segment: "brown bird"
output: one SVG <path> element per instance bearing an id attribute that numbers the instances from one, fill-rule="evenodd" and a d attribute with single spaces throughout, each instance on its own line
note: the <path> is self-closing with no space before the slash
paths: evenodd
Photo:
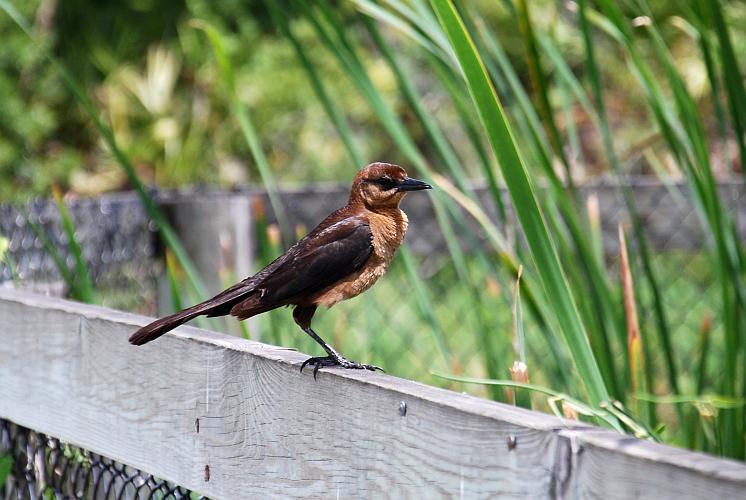
<path id="1" fill-rule="evenodd" d="M 220 293 L 211 299 L 155 321 L 135 332 L 129 339 L 132 344 L 141 345 L 157 338 L 180 325 L 200 315 L 211 317 L 230 315 L 242 320 L 282 306 L 294 305 L 293 316 L 296 323 L 326 351 L 327 356 L 310 358 L 301 365 L 301 372 L 306 365 L 314 365 L 314 378 L 320 367 L 339 366 L 346 368 L 375 370 L 380 368 L 346 359 L 325 342 L 310 326 L 318 306 L 331 307 L 339 302 L 356 296 L 368 289 L 385 273 L 397 249 L 403 241 L 408 223 L 407 215 L 398 207 L 406 192 L 431 189 L 427 183 L 408 177 L 404 169 L 396 165 L 384 163 L 373 163 L 362 169 L 355 177 L 347 205 L 332 213 L 307 235 L 261 271 Z"/>

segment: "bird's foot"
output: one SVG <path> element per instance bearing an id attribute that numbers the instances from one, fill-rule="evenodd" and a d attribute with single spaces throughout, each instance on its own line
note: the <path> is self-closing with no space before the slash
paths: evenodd
<path id="1" fill-rule="evenodd" d="M 378 370 L 383 372 L 384 370 L 378 366 L 358 363 L 358 362 L 349 360 L 341 356 L 327 356 L 323 357 L 312 357 L 303 362 L 300 369 L 301 373 L 308 364 L 314 367 L 313 374 L 315 379 L 319 369 L 323 367 L 339 366 L 346 369 L 363 369 L 373 371 Z"/>

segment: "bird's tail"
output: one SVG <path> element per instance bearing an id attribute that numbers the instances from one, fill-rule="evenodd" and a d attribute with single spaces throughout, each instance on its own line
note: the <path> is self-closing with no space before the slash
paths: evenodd
<path id="1" fill-rule="evenodd" d="M 242 282 L 222 292 L 213 298 L 157 320 L 139 329 L 130 336 L 129 342 L 134 345 L 142 345 L 156 339 L 166 333 L 200 315 L 217 316 L 228 314 L 233 305 L 252 295 L 253 288 L 250 283 Z"/>
<path id="2" fill-rule="evenodd" d="M 129 342 L 134 345 L 142 345 L 157 338 L 188 321 L 204 313 L 202 308 L 203 304 L 199 304 L 157 320 L 139 329 L 129 337 Z"/>

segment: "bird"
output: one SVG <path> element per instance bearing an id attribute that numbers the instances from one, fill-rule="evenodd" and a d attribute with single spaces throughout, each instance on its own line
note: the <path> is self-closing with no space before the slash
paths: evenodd
<path id="1" fill-rule="evenodd" d="M 130 336 L 129 343 L 139 346 L 152 341 L 180 325 L 198 316 L 216 317 L 230 315 L 243 320 L 283 306 L 293 306 L 293 317 L 296 324 L 323 348 L 327 355 L 309 358 L 302 363 L 300 372 L 308 365 L 312 366 L 314 378 L 320 368 L 337 366 L 348 369 L 382 370 L 374 365 L 364 364 L 347 359 L 322 339 L 312 328 L 312 320 L 319 307 L 330 308 L 341 301 L 355 297 L 370 288 L 387 270 L 398 248 L 403 242 L 408 225 L 408 218 L 399 204 L 408 192 L 433 189 L 431 185 L 421 180 L 408 177 L 403 167 L 394 164 L 374 162 L 361 169 L 354 178 L 347 204 L 329 215 L 304 237 L 263 269 L 205 301 L 155 321 L 139 329 Z"/>

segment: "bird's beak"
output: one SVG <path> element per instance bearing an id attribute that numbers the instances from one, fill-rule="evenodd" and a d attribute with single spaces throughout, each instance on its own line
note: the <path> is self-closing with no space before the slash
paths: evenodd
<path id="1" fill-rule="evenodd" d="M 432 189 L 432 186 L 420 180 L 415 179 L 406 177 L 403 181 L 397 185 L 397 191 L 402 192 L 423 190 Z"/>

